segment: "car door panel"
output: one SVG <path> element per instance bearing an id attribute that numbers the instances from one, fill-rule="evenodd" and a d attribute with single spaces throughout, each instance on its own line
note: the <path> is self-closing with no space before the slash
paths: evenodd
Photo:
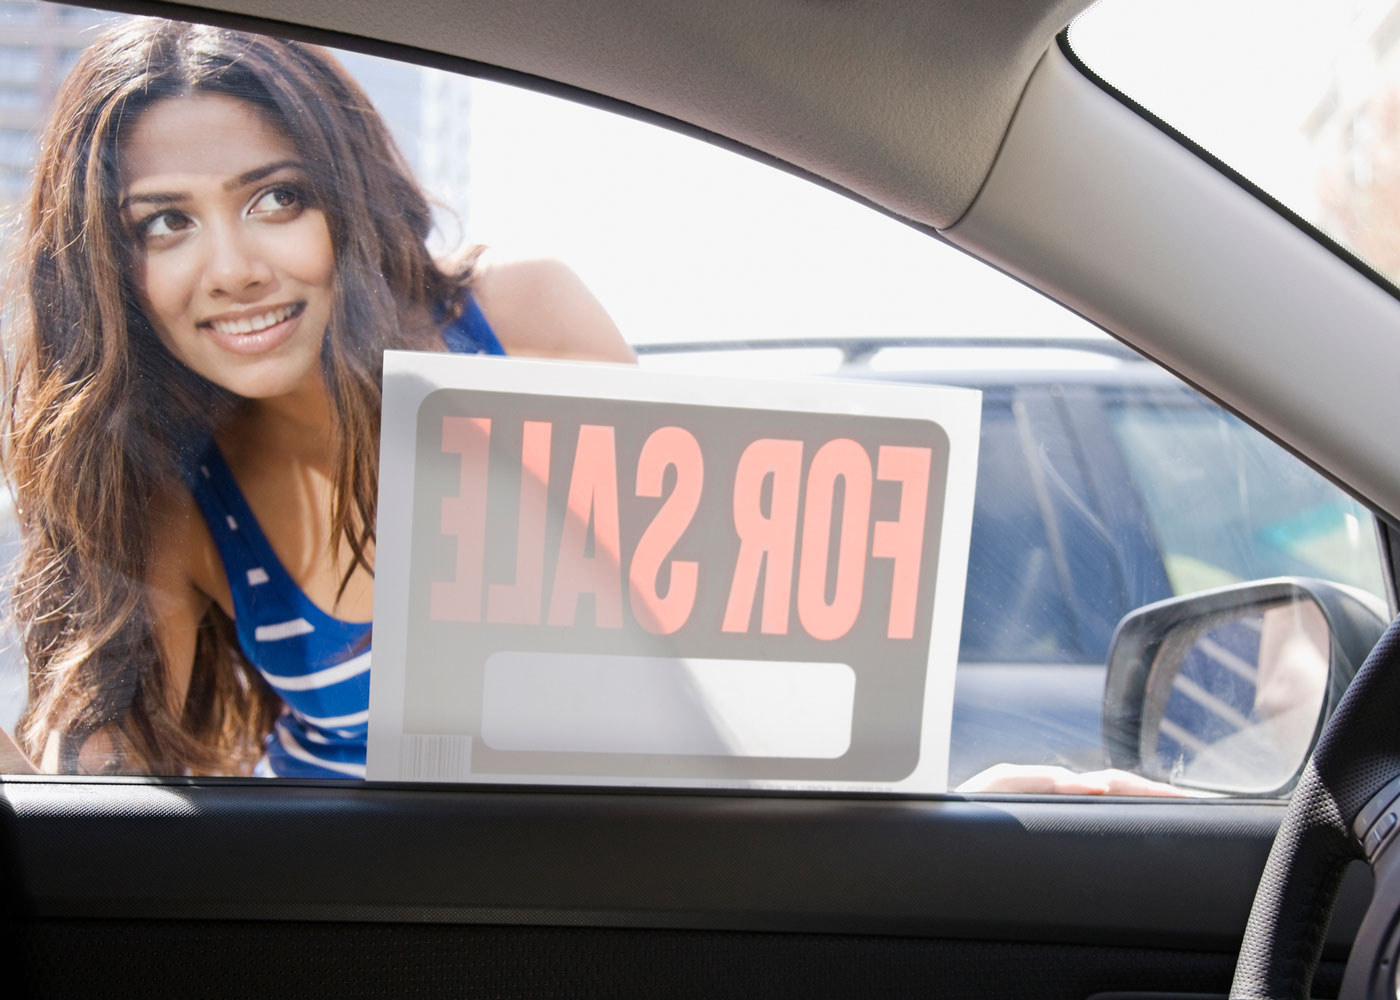
<path id="1" fill-rule="evenodd" d="M 881 937 L 547 927 L 446 927 L 438 925 L 133 923 L 65 922 L 50 923 L 28 938 L 30 982 L 47 996 L 253 995 L 509 998 L 571 997 L 975 997 L 987 1000 L 1073 1000 L 1126 990 L 1142 1000 L 1204 1000 L 1225 995 L 1234 959 L 1227 955 L 1094 947 L 1063 947 Z M 1335 963 L 1322 963 L 1314 996 L 1335 996 L 1340 975 Z M 206 955 L 198 971 L 170 959 L 178 953 Z M 93 957 L 79 966 L 63 958 L 77 947 Z"/>
<path id="2" fill-rule="evenodd" d="M 1022 996 L 1070 996 L 1069 983 L 1083 981 L 1085 989 L 1220 990 L 1228 976 L 1255 884 L 1282 808 L 1273 804 L 911 799 L 313 785 L 10 781 L 4 788 L 3 838 L 18 960 L 37 986 L 66 988 L 87 973 L 113 983 L 201 975 L 209 983 L 252 983 L 301 955 L 350 954 L 342 976 L 403 943 L 415 961 L 472 984 L 487 965 L 545 963 L 596 989 L 644 973 L 677 995 L 699 995 L 680 968 L 733 963 L 749 989 L 780 967 L 812 986 L 812 962 L 847 955 L 842 975 L 887 975 L 889 988 L 920 981 L 983 983 L 993 996 L 1008 967 L 1020 970 Z M 1332 958 L 1342 957 L 1369 888 L 1351 884 L 1332 932 Z M 610 979 L 607 956 L 637 948 L 652 958 L 625 961 Z M 386 958 L 379 974 L 407 975 L 408 957 Z M 526 989 L 532 977 L 502 974 L 514 990 Z M 820 995 L 841 995 L 842 979 L 823 982 Z M 1103 975 L 1065 979 L 1086 967 Z M 652 968 L 658 948 L 673 957 Z"/>

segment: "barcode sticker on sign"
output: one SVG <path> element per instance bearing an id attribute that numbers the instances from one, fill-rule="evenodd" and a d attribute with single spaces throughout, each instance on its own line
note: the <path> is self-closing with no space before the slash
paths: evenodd
<path id="1" fill-rule="evenodd" d="M 417 735 L 403 734 L 401 745 L 400 776 L 406 780 L 462 781 L 470 780 L 471 749 L 472 737 L 459 735 Z"/>

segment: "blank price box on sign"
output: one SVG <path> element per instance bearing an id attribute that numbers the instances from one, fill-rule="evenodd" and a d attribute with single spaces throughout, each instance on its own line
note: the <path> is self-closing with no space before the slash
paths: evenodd
<path id="1" fill-rule="evenodd" d="M 975 478 L 980 396 L 975 390 L 837 381 L 765 381 L 647 372 L 625 366 L 392 352 L 385 354 L 369 755 L 369 779 L 736 787 L 943 789 Z"/>

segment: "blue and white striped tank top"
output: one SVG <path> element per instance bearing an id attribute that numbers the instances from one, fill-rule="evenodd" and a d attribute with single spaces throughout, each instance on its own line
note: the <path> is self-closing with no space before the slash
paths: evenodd
<path id="1" fill-rule="evenodd" d="M 256 771 L 259 775 L 324 778 L 364 778 L 369 699 L 371 624 L 338 620 L 315 605 L 281 564 L 214 441 L 210 441 L 186 479 L 220 553 L 232 594 L 235 628 L 243 654 L 280 696 L 286 705 L 267 741 L 265 754 Z M 453 353 L 505 353 L 475 301 L 468 297 L 462 316 L 443 329 L 443 341 Z"/>

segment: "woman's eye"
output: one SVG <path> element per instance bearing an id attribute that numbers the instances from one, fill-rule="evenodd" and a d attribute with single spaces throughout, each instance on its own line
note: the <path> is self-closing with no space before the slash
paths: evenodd
<path id="1" fill-rule="evenodd" d="M 142 221 L 140 228 L 141 234 L 146 238 L 156 238 L 173 235 L 193 227 L 193 220 L 182 213 L 173 211 L 164 211 L 151 216 Z"/>
<path id="2" fill-rule="evenodd" d="M 268 190 L 257 197 L 248 211 L 253 215 L 262 215 L 293 212 L 300 210 L 304 204 L 304 198 L 296 188 L 280 186 Z"/>

